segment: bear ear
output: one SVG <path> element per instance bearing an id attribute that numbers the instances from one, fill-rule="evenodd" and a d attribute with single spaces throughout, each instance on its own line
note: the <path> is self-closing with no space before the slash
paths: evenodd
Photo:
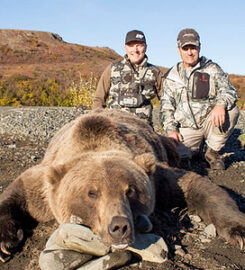
<path id="1" fill-rule="evenodd" d="M 48 167 L 50 166 L 47 166 L 45 176 L 46 181 L 50 182 L 49 183 L 54 185 L 55 184 L 59 182 L 63 177 L 67 171 L 66 166 L 62 164 L 59 164 L 59 165 Z"/>
<path id="2" fill-rule="evenodd" d="M 147 174 L 151 174 L 154 173 L 156 166 L 156 160 L 155 156 L 151 153 L 144 153 L 146 154 L 137 155 L 134 159 L 134 160 L 140 167 L 144 169 Z"/>

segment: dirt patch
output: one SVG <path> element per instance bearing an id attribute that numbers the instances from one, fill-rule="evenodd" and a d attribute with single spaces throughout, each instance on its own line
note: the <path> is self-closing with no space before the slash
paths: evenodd
<path id="1" fill-rule="evenodd" d="M 151 218 L 154 228 L 153 232 L 162 236 L 166 241 L 170 249 L 168 261 L 162 265 L 144 262 L 139 262 L 135 259 L 134 265 L 126 266 L 121 269 L 149 269 L 159 270 L 163 268 L 167 270 L 180 269 L 245 269 L 245 253 L 227 243 L 222 239 L 217 237 L 207 241 L 203 241 L 201 236 L 205 225 L 201 222 L 191 223 L 190 219 L 186 212 L 179 209 L 173 209 L 172 211 L 161 213 L 155 213 Z M 15 136 L 7 135 L 0 135 L 0 192 L 2 192 L 11 181 L 23 171 L 32 166 L 39 163 L 43 155 L 48 142 L 35 141 L 22 136 L 19 138 Z M 212 181 L 225 188 L 238 203 L 243 212 L 245 209 L 245 163 L 241 158 L 237 159 L 233 156 L 231 161 L 230 155 L 225 156 L 225 162 L 228 167 L 225 171 L 218 172 L 208 169 L 205 162 L 201 160 L 193 160 L 193 169 L 203 175 L 208 175 Z M 45 244 L 50 235 L 57 227 L 57 223 L 51 222 L 47 224 L 39 224 L 34 230 L 29 232 L 29 236 L 22 248 L 6 263 L 1 265 L 1 270 L 10 269 L 22 269 L 27 270 L 40 269 L 38 262 L 40 252 L 44 249 Z M 181 247 L 182 252 L 176 252 L 177 246 Z"/>

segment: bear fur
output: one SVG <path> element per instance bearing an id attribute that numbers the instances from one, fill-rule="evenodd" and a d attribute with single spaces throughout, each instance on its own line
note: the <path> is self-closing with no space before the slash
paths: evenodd
<path id="1" fill-rule="evenodd" d="M 53 137 L 40 164 L 27 170 L 14 180 L 0 196 L 0 247 L 2 252 L 7 254 L 14 247 L 22 241 L 25 217 L 30 216 L 39 222 L 44 222 L 56 219 L 60 223 L 75 222 L 89 227 L 101 237 L 102 242 L 110 246 L 126 247 L 135 241 L 135 229 L 140 218 L 149 216 L 156 207 L 162 210 L 178 206 L 187 206 L 189 211 L 198 214 L 207 223 L 213 223 L 216 227 L 219 234 L 233 244 L 237 243 L 243 248 L 245 232 L 245 215 L 240 212 L 236 204 L 225 191 L 213 183 L 209 179 L 187 171 L 176 168 L 179 160 L 175 147 L 168 138 L 158 134 L 147 124 L 135 116 L 126 112 L 114 110 L 98 110 L 81 116 L 67 124 Z"/>

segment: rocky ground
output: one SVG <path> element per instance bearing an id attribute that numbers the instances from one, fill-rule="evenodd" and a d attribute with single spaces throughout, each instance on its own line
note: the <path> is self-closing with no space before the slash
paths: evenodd
<path id="1" fill-rule="evenodd" d="M 245 252 L 240 250 L 236 247 L 232 246 L 219 237 L 214 237 L 215 233 L 214 228 L 207 227 L 197 216 L 188 216 L 185 210 L 173 209 L 171 212 L 152 215 L 151 220 L 154 226 L 153 232 L 163 237 L 169 246 L 169 251 L 168 260 L 162 265 L 151 263 L 135 261 L 133 265 L 126 266 L 121 269 L 137 269 L 156 270 L 165 269 L 169 270 L 178 269 L 215 269 L 245 269 Z M 0 107 L 1 122 L 0 123 L 0 192 L 2 192 L 11 181 L 23 171 L 29 167 L 39 163 L 42 158 L 48 142 L 56 130 L 69 121 L 82 113 L 82 110 L 67 108 L 46 108 L 28 107 L 16 108 Z M 208 168 L 206 163 L 202 160 L 196 159 L 192 161 L 192 166 L 193 170 L 203 175 L 208 175 L 211 180 L 227 190 L 230 194 L 237 202 L 241 210 L 245 212 L 245 152 L 238 137 L 245 132 L 245 113 L 242 113 L 240 117 L 237 125 L 225 148 L 221 151 L 227 168 L 225 171 L 213 171 Z M 30 232 L 30 236 L 27 240 L 22 248 L 16 252 L 15 256 L 6 263 L 1 265 L 0 269 L 23 269 L 27 270 L 31 269 L 35 269 L 39 270 L 38 262 L 39 254 L 44 248 L 46 242 L 52 232 L 58 225 L 52 222 L 47 224 L 40 224 Z"/>

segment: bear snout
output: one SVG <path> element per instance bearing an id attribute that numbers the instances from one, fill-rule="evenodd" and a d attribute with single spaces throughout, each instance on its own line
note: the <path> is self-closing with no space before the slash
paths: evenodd
<path id="1" fill-rule="evenodd" d="M 131 244 L 128 242 L 132 242 L 133 241 L 132 236 L 132 227 L 130 222 L 128 218 L 121 216 L 114 216 L 112 219 L 111 223 L 109 224 L 108 229 L 109 233 L 113 240 L 113 243 L 121 244 L 124 243 Z"/>

